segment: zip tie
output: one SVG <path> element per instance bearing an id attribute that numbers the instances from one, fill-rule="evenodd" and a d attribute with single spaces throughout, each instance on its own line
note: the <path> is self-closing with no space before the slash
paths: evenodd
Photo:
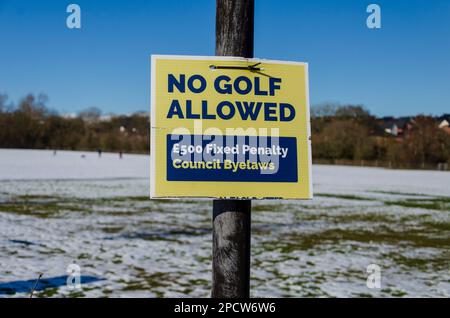
<path id="1" fill-rule="evenodd" d="M 209 66 L 211 70 L 218 69 L 232 69 L 243 70 L 256 71 L 260 71 L 264 68 L 256 67 L 262 63 L 260 62 L 257 63 L 252 65 L 244 66 L 225 66 L 211 65 Z"/>

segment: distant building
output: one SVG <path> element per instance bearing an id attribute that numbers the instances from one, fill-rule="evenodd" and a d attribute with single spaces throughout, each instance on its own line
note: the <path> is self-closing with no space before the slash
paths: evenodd
<path id="1" fill-rule="evenodd" d="M 61 114 L 60 116 L 65 119 L 73 119 L 78 117 L 79 116 L 75 113 L 63 113 L 65 114 Z"/>
<path id="2" fill-rule="evenodd" d="M 444 120 L 440 121 L 439 126 L 439 128 L 444 129 L 442 128 L 449 127 L 450 125 L 450 124 L 448 120 L 446 119 L 442 119 Z"/>
<path id="3" fill-rule="evenodd" d="M 410 117 L 402 117 L 398 118 L 390 117 L 384 117 L 379 120 L 379 124 L 382 129 L 384 133 L 395 137 L 402 136 L 406 131 L 411 130 L 411 129 L 413 125 L 413 119 Z"/>
<path id="4" fill-rule="evenodd" d="M 108 115 L 104 115 L 100 116 L 99 120 L 102 122 L 107 122 L 111 121 L 114 116 L 113 114 L 106 114 Z"/>
<path id="5" fill-rule="evenodd" d="M 450 114 L 444 114 L 444 115 L 438 118 L 438 127 L 447 133 L 450 134 Z"/>

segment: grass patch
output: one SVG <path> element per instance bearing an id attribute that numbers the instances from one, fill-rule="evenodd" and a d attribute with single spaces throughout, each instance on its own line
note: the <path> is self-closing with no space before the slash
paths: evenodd
<path id="1" fill-rule="evenodd" d="M 335 246 L 353 242 L 375 244 L 388 244 L 394 246 L 405 246 L 424 247 L 441 248 L 446 249 L 450 248 L 450 236 L 446 235 L 433 236 L 424 229 L 405 229 L 402 231 L 395 231 L 389 228 L 383 226 L 375 229 L 373 231 L 352 229 L 347 230 L 341 229 L 332 229 L 310 234 L 288 234 L 273 241 L 267 241 L 262 243 L 264 250 L 269 251 L 278 251 L 282 253 L 290 253 L 296 250 L 310 250 L 317 247 L 328 248 L 329 245 Z"/>
<path id="2" fill-rule="evenodd" d="M 285 210 L 287 207 L 288 206 L 278 203 L 274 203 L 276 204 L 257 204 L 252 206 L 252 212 L 270 212 L 283 211 L 283 207 Z"/>
<path id="3" fill-rule="evenodd" d="M 409 208 L 416 208 L 432 210 L 446 211 L 450 211 L 450 197 L 433 197 L 435 198 L 417 199 L 410 199 L 390 201 L 384 201 L 384 205 L 391 205 L 404 207 Z"/>
<path id="4" fill-rule="evenodd" d="M 332 198 L 349 200 L 368 201 L 377 201 L 377 199 L 373 198 L 365 197 L 354 195 L 336 194 L 322 193 L 318 193 L 320 194 L 315 194 L 316 197 L 321 197 Z"/>
<path id="5" fill-rule="evenodd" d="M 115 227 L 102 227 L 101 229 L 104 233 L 111 234 L 116 234 L 122 231 L 125 228 L 122 226 L 117 226 Z"/>
<path id="6" fill-rule="evenodd" d="M 159 272 L 149 273 L 145 271 L 145 269 L 137 267 L 133 267 L 136 273 L 135 277 L 139 278 L 131 281 L 123 281 L 121 282 L 127 285 L 121 290 L 126 291 L 133 291 L 144 290 L 154 292 L 158 297 L 162 297 L 165 295 L 160 290 L 156 290 L 161 288 L 166 289 L 176 281 L 178 277 L 175 277 L 169 273 Z"/>
<path id="7" fill-rule="evenodd" d="M 425 197 L 429 197 L 429 195 L 417 193 L 400 192 L 394 191 L 383 191 L 379 190 L 381 191 L 371 191 L 372 193 L 385 194 L 391 195 L 404 196 L 410 196 Z"/>
<path id="8" fill-rule="evenodd" d="M 69 205 L 61 204 L 57 202 L 38 203 L 22 202 L 10 202 L 6 203 L 0 203 L 0 212 L 11 213 L 22 215 L 28 215 L 37 217 L 42 218 L 49 218 L 58 216 L 61 213 L 69 211 L 74 211 L 78 212 L 82 211 L 82 207 L 76 207 Z"/>
<path id="9" fill-rule="evenodd" d="M 408 268 L 412 268 L 417 269 L 421 271 L 428 271 L 432 268 L 432 271 L 437 271 L 444 270 L 448 269 L 449 259 L 450 259 L 450 255 L 446 250 L 444 252 L 431 258 L 420 258 L 416 257 L 412 258 L 411 257 L 407 257 L 398 253 L 392 253 L 383 255 L 390 258 L 395 262 L 400 265 L 404 266 Z"/>
<path id="10" fill-rule="evenodd" d="M 22 215 L 28 215 L 43 218 L 57 217 L 64 212 L 78 212 L 88 214 L 95 210 L 95 212 L 121 216 L 129 214 L 146 213 L 154 210 L 155 202 L 144 196 L 130 197 L 119 197 L 87 198 L 60 197 L 41 195 L 19 195 L 11 198 L 6 201 L 0 203 L 0 212 L 11 213 Z M 139 204 L 142 203 L 147 203 L 148 200 L 148 204 Z M 107 211 L 102 210 L 107 209 Z"/>

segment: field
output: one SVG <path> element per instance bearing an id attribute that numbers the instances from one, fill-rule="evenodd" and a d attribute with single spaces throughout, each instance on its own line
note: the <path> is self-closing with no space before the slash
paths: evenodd
<path id="1" fill-rule="evenodd" d="M 0 297 L 27 297 L 39 274 L 44 273 L 35 293 L 35 297 L 208 297 L 210 292 L 211 270 L 211 200 L 149 200 L 149 156 L 105 154 L 100 158 L 95 153 L 38 151 L 26 150 L 0 150 Z M 431 296 L 436 297 L 450 297 L 450 172 L 399 170 L 319 165 L 313 167 L 314 199 L 310 201 L 253 201 L 251 295 L 255 297 L 308 297 L 312 296 L 367 297 Z M 82 290 L 69 290 L 66 285 L 66 268 L 73 262 L 81 267 Z M 368 264 L 378 264 L 381 268 L 381 289 L 369 289 L 366 285 Z"/>

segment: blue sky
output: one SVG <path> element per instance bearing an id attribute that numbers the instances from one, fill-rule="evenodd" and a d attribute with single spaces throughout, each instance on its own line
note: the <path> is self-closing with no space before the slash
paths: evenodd
<path id="1" fill-rule="evenodd" d="M 0 0 L 0 93 L 7 93 L 13 102 L 28 93 L 46 93 L 49 97 L 49 106 L 61 113 L 77 112 L 91 106 L 99 107 L 103 112 L 125 113 L 149 109 L 150 93 L 150 54 L 214 55 L 215 17 L 215 0 L 111 1 L 94 0 L 50 1 Z M 388 115 L 439 114 L 450 111 L 450 0 L 391 0 L 387 1 L 331 0 L 305 0 L 289 1 L 255 0 L 255 57 L 309 62 L 310 66 L 310 96 L 312 105 L 326 102 L 363 104 L 373 113 L 380 116 Z M 382 28 L 373 30 L 366 27 L 366 6 L 371 3 L 380 4 L 382 12 Z M 66 8 L 72 2 L 81 6 L 82 30 L 71 30 L 66 27 Z"/>

